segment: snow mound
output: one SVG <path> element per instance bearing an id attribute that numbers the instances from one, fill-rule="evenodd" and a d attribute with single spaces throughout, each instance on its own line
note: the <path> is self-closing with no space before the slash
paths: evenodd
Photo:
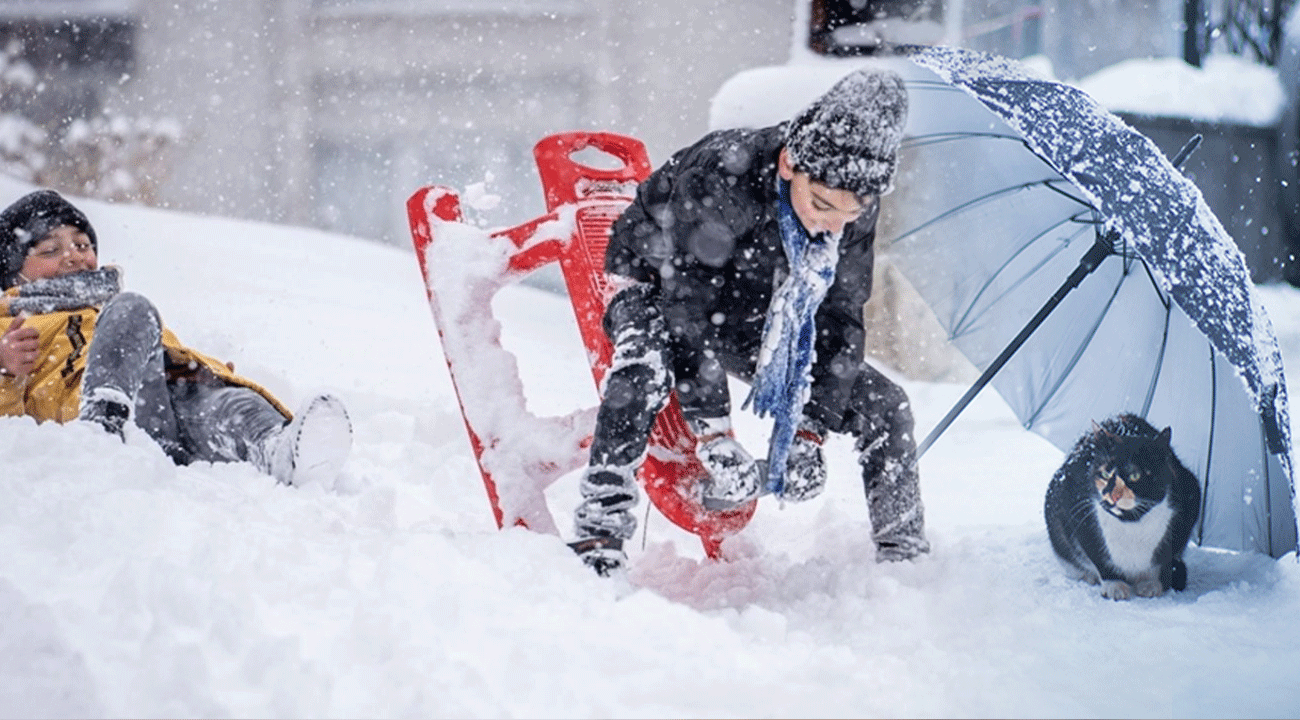
<path id="1" fill-rule="evenodd" d="M 1182 117 L 1203 121 L 1269 127 L 1277 125 L 1285 102 L 1283 87 L 1275 70 L 1234 55 L 1217 54 L 1206 57 L 1203 68 L 1197 68 L 1177 58 L 1132 59 L 1113 65 L 1079 81 L 1077 85 L 1110 111 L 1145 115 Z"/>

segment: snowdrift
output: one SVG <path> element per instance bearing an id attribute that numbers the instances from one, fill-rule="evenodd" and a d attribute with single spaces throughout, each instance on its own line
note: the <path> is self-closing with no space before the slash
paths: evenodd
<path id="1" fill-rule="evenodd" d="M 101 260 L 125 266 L 127 287 L 151 296 L 181 340 L 235 364 L 293 405 L 319 390 L 335 391 L 348 405 L 358 430 L 354 454 L 336 487 L 285 488 L 245 464 L 175 467 L 139 432 L 122 444 L 88 428 L 0 418 L 0 716 L 96 716 L 350 717 L 917 716 L 1295 716 L 1300 708 L 1293 670 L 1300 662 L 1300 564 L 1189 548 L 1189 590 L 1152 600 L 1115 603 L 1064 577 L 1051 553 L 1040 514 L 1044 489 L 1062 454 L 1021 427 L 993 393 L 983 395 L 921 462 L 933 554 L 915 564 L 877 565 L 872 561 L 865 506 L 848 442 L 832 439 L 827 495 L 803 506 L 762 503 L 752 523 L 726 547 L 731 563 L 703 562 L 698 541 L 651 514 L 633 546 L 629 584 L 608 583 L 585 570 L 556 536 L 495 528 L 456 405 L 413 254 L 314 231 L 83 202 L 101 238 Z M 497 296 L 505 345 L 517 353 L 530 410 L 554 415 L 595 403 L 589 372 L 567 300 L 517 286 Z M 1300 362 L 1300 292 L 1266 287 L 1264 297 L 1289 362 Z M 933 425 L 964 386 L 906 382 L 921 429 Z M 557 481 L 549 504 L 563 510 L 576 502 L 576 477 Z M 745 442 L 762 446 L 763 423 L 741 414 L 738 429 Z M 0 179 L 0 198 L 10 201 L 29 188 Z"/>

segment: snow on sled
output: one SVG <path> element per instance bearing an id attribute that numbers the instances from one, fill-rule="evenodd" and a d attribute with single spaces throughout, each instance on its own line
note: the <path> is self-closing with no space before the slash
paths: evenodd
<path id="1" fill-rule="evenodd" d="M 501 325 L 492 310 L 491 298 L 502 288 L 551 263 L 559 263 L 598 390 L 610 364 L 612 348 L 601 326 L 605 306 L 615 289 L 602 269 L 610 226 L 633 198 L 636 185 L 652 171 L 642 142 L 615 134 L 574 132 L 547 136 L 533 148 L 549 214 L 510 228 L 488 231 L 462 223 L 459 196 L 448 187 L 430 186 L 418 190 L 407 202 L 412 236 L 453 383 L 498 527 L 521 526 L 541 532 L 560 533 L 543 494 L 556 479 L 586 464 L 596 408 L 583 409 L 560 417 L 539 417 L 527 411 L 515 356 L 500 345 Z M 699 503 L 698 483 L 707 475 L 693 453 L 695 443 L 674 397 L 655 421 L 647 456 L 637 476 L 651 502 L 668 520 L 699 537 L 709 558 L 719 558 L 722 541 L 745 526 L 754 513 L 755 501 L 727 511 L 711 511 Z M 574 155 L 593 148 L 622 162 L 616 170 L 598 169 L 582 164 Z"/>

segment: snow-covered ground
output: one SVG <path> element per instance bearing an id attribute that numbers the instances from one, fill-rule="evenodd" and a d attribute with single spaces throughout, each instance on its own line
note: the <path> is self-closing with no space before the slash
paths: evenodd
<path id="1" fill-rule="evenodd" d="M 243 464 L 176 467 L 139 432 L 123 444 L 85 425 L 39 426 L 23 418 L 0 418 L 0 708 L 2 716 L 444 717 L 1001 716 L 1295 716 L 1300 713 L 1300 563 L 1190 548 L 1188 591 L 1118 604 L 1065 577 L 1051 554 L 1041 516 L 1042 492 L 1062 453 L 1021 428 L 994 393 L 983 395 L 921 461 L 933 554 L 914 563 L 876 565 L 855 463 L 846 440 L 830 443 L 831 484 L 826 496 L 799 507 L 764 501 L 752 523 L 726 546 L 730 562 L 702 562 L 698 543 L 652 513 L 633 545 L 629 583 L 602 580 L 583 567 L 556 536 L 494 528 L 412 254 L 317 232 L 84 202 L 101 241 L 101 261 L 124 265 L 128 287 L 154 298 L 169 325 L 186 343 L 228 360 L 294 405 L 321 389 L 343 396 L 356 423 L 356 449 L 336 487 L 287 488 Z M 547 415 L 594 403 L 595 397 L 567 300 L 516 285 L 497 297 L 507 346 L 517 351 L 530 408 Z M 1291 367 L 1300 367 L 1300 291 L 1279 287 L 1262 290 Z M 907 382 L 922 432 L 963 392 L 961 386 Z M 572 475 L 552 488 L 550 505 L 563 529 L 576 493 Z M 741 439 L 762 448 L 762 422 L 740 416 Z M 0 202 L 9 203 L 27 188 L 0 178 Z"/>

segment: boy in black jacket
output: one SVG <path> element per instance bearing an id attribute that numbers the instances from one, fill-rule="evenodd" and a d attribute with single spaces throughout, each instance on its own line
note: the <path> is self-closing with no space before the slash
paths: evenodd
<path id="1" fill-rule="evenodd" d="M 791 502 L 820 494 L 827 479 L 821 447 L 826 432 L 850 433 L 856 438 L 879 560 L 903 560 L 927 552 L 908 399 L 900 388 L 864 362 L 862 309 L 871 292 L 874 238 L 879 196 L 891 190 L 908 101 L 901 79 L 892 72 L 865 69 L 848 75 L 790 122 L 764 129 L 715 131 L 674 156 L 640 185 L 636 198 L 612 228 L 605 269 L 621 287 L 608 306 L 603 323 L 614 347 L 576 517 L 574 550 L 601 575 L 609 575 L 627 562 L 621 543 L 635 531 L 636 471 L 643 459 L 654 418 L 674 391 L 698 444 L 696 454 L 710 474 L 702 499 L 711 507 L 738 506 L 768 491 Z M 731 435 L 728 373 L 753 384 L 746 405 L 775 420 L 766 470 Z"/>

